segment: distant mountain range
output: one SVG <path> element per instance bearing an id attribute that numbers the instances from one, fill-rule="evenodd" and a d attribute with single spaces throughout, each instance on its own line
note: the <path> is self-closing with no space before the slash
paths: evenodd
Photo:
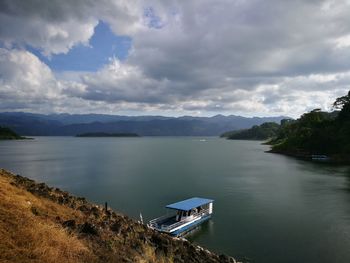
<path id="1" fill-rule="evenodd" d="M 227 131 L 250 128 L 254 125 L 259 125 L 265 122 L 279 122 L 286 117 L 281 116 L 277 117 L 254 117 L 250 118 L 232 115 L 227 116 L 219 115 L 211 117 L 194 117 L 190 116 L 176 117 L 152 116 L 128 116 L 95 114 L 48 114 L 50 115 L 19 112 L 5 112 L 0 114 L 0 126 L 9 127 L 21 135 L 34 136 L 73 136 L 83 133 L 94 133 L 98 132 L 113 133 L 135 133 L 142 136 L 217 136 Z"/>

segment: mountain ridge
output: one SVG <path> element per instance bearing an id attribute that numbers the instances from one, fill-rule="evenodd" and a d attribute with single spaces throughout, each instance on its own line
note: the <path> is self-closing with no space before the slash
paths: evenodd
<path id="1" fill-rule="evenodd" d="M 231 130 L 235 130 L 248 128 L 254 125 L 259 125 L 265 122 L 274 122 L 278 123 L 286 117 L 282 116 L 272 117 L 246 117 L 234 115 L 225 116 L 223 115 L 217 115 L 210 117 L 184 116 L 176 117 L 169 117 L 156 115 L 154 116 L 145 115 L 141 116 L 131 116 L 100 114 L 70 114 L 66 113 L 58 114 L 43 114 L 19 112 L 2 112 L 0 115 L 0 125 L 10 128 L 20 134 L 34 136 L 74 136 L 80 133 L 93 132 L 124 133 L 136 133 L 142 136 L 218 136 L 224 132 Z"/>

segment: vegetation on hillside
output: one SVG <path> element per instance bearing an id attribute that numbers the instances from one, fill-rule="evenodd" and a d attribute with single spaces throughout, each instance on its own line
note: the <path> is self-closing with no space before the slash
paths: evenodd
<path id="1" fill-rule="evenodd" d="M 270 143 L 274 152 L 283 152 L 293 154 L 324 154 L 338 156 L 349 156 L 350 152 L 350 90 L 347 95 L 337 98 L 333 105 L 334 109 L 339 110 L 329 113 L 320 111 L 318 108 L 308 113 L 303 114 L 296 122 L 287 122 L 282 124 L 277 136 Z"/>
<path id="2" fill-rule="evenodd" d="M 17 133 L 10 129 L 5 127 L 1 127 L 0 125 L 0 140 L 12 140 L 21 139 L 25 139 L 25 138 L 17 134 Z"/>
<path id="3" fill-rule="evenodd" d="M 257 126 L 259 125 L 255 125 L 252 127 L 253 128 L 234 131 L 227 132 L 221 135 L 221 137 L 224 137 L 228 139 L 243 140 L 266 140 L 270 138 L 276 137 L 280 128 L 280 125 L 274 122 L 267 122 Z"/>
<path id="4" fill-rule="evenodd" d="M 224 133 L 221 137 L 226 137 L 229 139 L 252 139 L 263 140 L 270 139 L 267 143 L 272 146 L 271 152 L 277 152 L 302 157 L 308 157 L 312 155 L 326 155 L 331 156 L 333 161 L 350 162 L 350 90 L 347 95 L 337 98 L 333 105 L 334 112 L 324 112 L 319 109 L 315 109 L 310 112 L 304 114 L 297 120 L 286 119 L 282 120 L 280 125 L 273 123 L 265 123 L 259 126 L 254 126 L 250 129 Z"/>

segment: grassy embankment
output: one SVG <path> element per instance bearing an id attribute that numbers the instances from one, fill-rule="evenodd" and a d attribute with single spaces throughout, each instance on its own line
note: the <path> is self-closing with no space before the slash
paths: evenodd
<path id="1" fill-rule="evenodd" d="M 56 188 L 51 188 L 43 184 L 38 184 L 31 180 L 24 177 L 14 175 L 0 168 L 0 262 L 13 263 L 19 263 L 32 262 L 36 263 L 71 262 L 160 262 L 236 262 L 231 258 L 223 255 L 219 256 L 192 244 L 185 240 L 176 239 L 156 232 L 122 215 L 109 210 L 105 211 L 102 207 L 89 203 L 83 198 L 75 197 Z"/>

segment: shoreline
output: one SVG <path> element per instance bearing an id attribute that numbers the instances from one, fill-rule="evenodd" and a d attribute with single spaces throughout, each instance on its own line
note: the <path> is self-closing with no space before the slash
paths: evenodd
<path id="1" fill-rule="evenodd" d="M 40 183 L 25 177 L 13 174 L 10 172 L 0 168 L 0 180 L 1 184 L 0 195 L 2 189 L 12 188 L 12 192 L 4 193 L 7 196 L 19 192 L 23 195 L 29 195 L 41 202 L 49 204 L 45 206 L 34 205 L 33 201 L 26 201 L 27 209 L 23 212 L 30 213 L 30 218 L 34 218 L 33 225 L 36 220 L 49 223 L 73 236 L 84 244 L 94 256 L 96 260 L 92 261 L 77 260 L 76 262 L 184 262 L 233 263 L 238 262 L 234 259 L 226 255 L 218 255 L 202 247 L 191 243 L 185 239 L 181 238 L 175 238 L 155 231 L 123 214 L 116 212 L 109 208 L 88 202 L 85 197 L 76 197 L 67 192 L 54 187 L 49 187 L 44 183 Z M 152 261 L 141 261 L 144 256 L 152 258 Z M 0 204 L 0 208 L 8 206 L 10 204 L 3 204 L 1 199 Z M 55 207 L 54 212 L 50 211 L 51 207 Z M 4 247 L 2 243 L 0 239 L 0 247 Z M 9 259 L 12 262 L 22 262 Z M 64 211 L 60 215 L 59 210 Z M 31 240 L 26 240 L 26 242 L 31 242 Z M 14 222 L 16 225 L 20 222 Z"/>
<path id="2" fill-rule="evenodd" d="M 270 153 L 279 154 L 292 157 L 294 158 L 316 163 L 321 163 L 339 165 L 350 165 L 350 156 L 348 155 L 343 155 L 339 154 L 333 155 L 325 155 L 329 158 L 326 160 L 313 160 L 312 157 L 313 153 L 303 152 L 288 151 L 280 150 L 275 150 L 271 148 L 270 150 L 264 152 Z M 270 144 L 262 143 L 265 145 L 269 145 Z"/>
<path id="3" fill-rule="evenodd" d="M 14 138 L 0 138 L 0 141 L 9 141 L 24 140 L 33 140 L 35 139 L 30 137 L 26 137 L 20 136 L 22 137 Z"/>

